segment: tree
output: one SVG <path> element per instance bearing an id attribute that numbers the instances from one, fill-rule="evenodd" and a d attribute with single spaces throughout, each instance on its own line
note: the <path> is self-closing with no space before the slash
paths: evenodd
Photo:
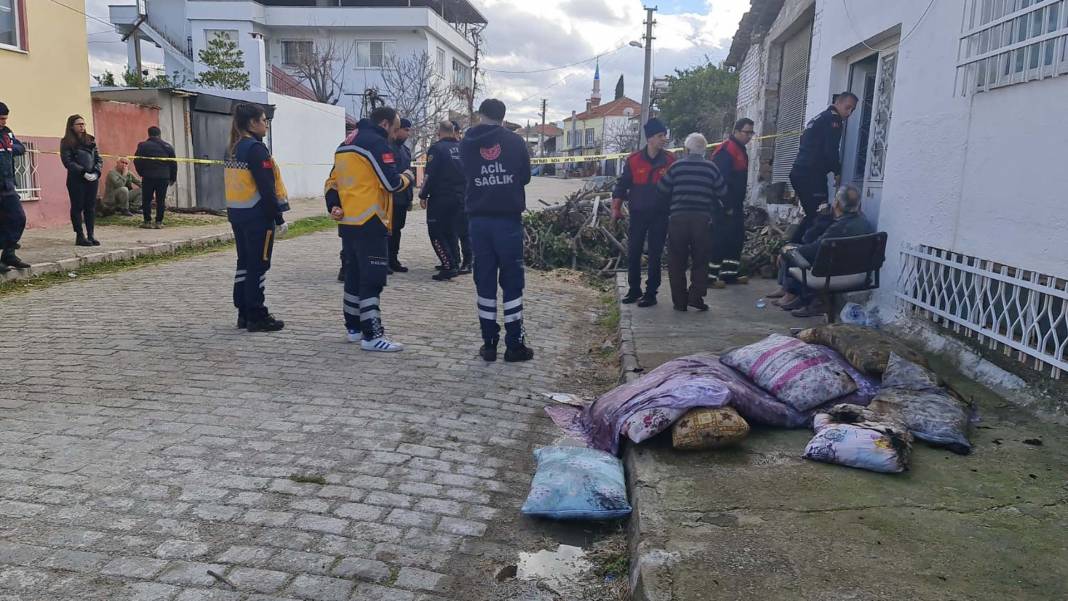
<path id="1" fill-rule="evenodd" d="M 386 103 L 396 109 L 401 117 L 409 119 L 412 123 L 411 133 L 412 147 L 417 157 L 435 138 L 438 123 L 449 118 L 449 111 L 463 109 L 461 98 L 447 79 L 448 75 L 438 73 L 429 54 L 425 51 L 420 54 L 413 54 L 406 57 L 388 55 L 383 58 L 382 80 L 383 84 L 382 94 L 386 99 Z"/>
<path id="2" fill-rule="evenodd" d="M 677 138 L 693 132 L 703 133 L 711 140 L 719 140 L 729 132 L 735 118 L 737 101 L 738 75 L 708 61 L 707 65 L 676 71 L 675 75 L 668 76 L 669 87 L 659 101 L 660 115 Z"/>
<path id="3" fill-rule="evenodd" d="M 624 76 L 621 74 L 617 82 L 615 90 L 615 95 L 614 100 L 618 100 L 624 96 Z"/>
<path id="4" fill-rule="evenodd" d="M 250 77 L 244 63 L 243 52 L 238 47 L 237 43 L 224 33 L 217 32 L 214 38 L 209 40 L 207 48 L 200 50 L 198 54 L 198 61 L 209 68 L 193 81 L 201 86 L 227 89 L 248 90 L 250 86 Z"/>
<path id="5" fill-rule="evenodd" d="M 638 119 L 614 119 L 607 122 L 604 131 L 604 146 L 605 152 L 614 153 L 634 152 L 638 149 L 640 138 Z"/>
<path id="6" fill-rule="evenodd" d="M 314 44 L 310 52 L 302 53 L 298 58 L 296 64 L 291 66 L 298 78 L 308 85 L 318 102 L 336 105 L 342 96 L 344 88 L 344 76 L 351 54 L 351 45 L 338 45 L 332 38 L 327 44 Z"/>
<path id="7" fill-rule="evenodd" d="M 111 87 L 116 87 L 117 85 L 114 74 L 109 70 L 105 70 L 102 74 L 93 76 L 94 80 L 96 81 L 98 86 Z"/>

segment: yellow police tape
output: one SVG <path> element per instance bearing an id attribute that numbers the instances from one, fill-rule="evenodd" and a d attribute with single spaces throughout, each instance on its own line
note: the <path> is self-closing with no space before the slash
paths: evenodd
<path id="1" fill-rule="evenodd" d="M 531 165 L 566 164 L 572 164 L 624 158 L 628 157 L 631 152 L 602 154 L 550 157 L 536 157 L 531 159 Z M 115 155 L 102 153 L 101 157 L 112 158 L 143 159 L 184 164 L 205 165 L 224 165 L 226 161 L 213 159 L 201 159 L 182 157 L 144 157 L 133 155 Z M 278 165 L 283 166 L 310 167 L 332 167 L 333 163 L 299 163 L 278 161 Z M 756 137 L 753 141 L 760 141 L 791 136 L 800 136 L 801 130 L 783 133 Z M 34 149 L 27 149 L 27 152 L 41 154 L 60 155 L 59 151 L 46 151 Z M 424 167 L 426 162 L 420 161 L 412 164 L 413 167 Z M 722 142 L 707 145 L 710 150 L 719 146 Z M 668 152 L 681 152 L 684 148 L 671 148 Z"/>

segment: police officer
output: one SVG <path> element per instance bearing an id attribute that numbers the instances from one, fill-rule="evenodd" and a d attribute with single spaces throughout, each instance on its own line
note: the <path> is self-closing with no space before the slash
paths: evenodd
<path id="1" fill-rule="evenodd" d="M 441 271 L 433 276 L 433 280 L 444 281 L 460 274 L 460 251 L 456 225 L 461 218 L 466 219 L 464 215 L 464 197 L 466 180 L 460 155 L 460 147 L 453 124 L 447 120 L 439 123 L 438 132 L 439 140 L 428 149 L 425 180 L 420 194 L 421 206 L 427 210 L 428 231 L 432 246 L 442 266 Z"/>
<path id="2" fill-rule="evenodd" d="M 858 104 L 858 97 L 850 92 L 842 92 L 835 97 L 833 104 L 810 121 L 801 137 L 799 150 L 790 174 L 790 181 L 799 198 L 804 217 L 791 242 L 799 242 L 816 217 L 819 206 L 828 202 L 827 173 L 832 172 L 835 177 L 835 187 L 841 183 L 841 165 L 840 146 L 844 120 L 850 116 Z"/>
<path id="3" fill-rule="evenodd" d="M 404 190 L 393 195 L 393 206 L 392 229 L 389 242 L 389 272 L 404 273 L 410 271 L 399 262 L 399 253 L 402 231 L 406 223 L 406 216 L 412 205 L 414 193 L 413 188 L 409 187 Z M 391 142 L 396 163 L 396 169 L 401 172 L 410 170 L 412 161 L 411 152 L 406 143 L 409 138 L 412 122 L 408 119 L 402 118 Z"/>
<path id="4" fill-rule="evenodd" d="M 7 125 L 9 110 L 6 104 L 0 101 L 0 251 L 0 275 L 13 269 L 29 269 L 30 265 L 19 259 L 15 253 L 26 225 L 26 219 L 20 197 L 16 190 L 14 157 L 25 154 L 25 147 L 14 135 L 12 131 Z"/>
<path id="5" fill-rule="evenodd" d="M 277 167 L 263 141 L 268 129 L 267 117 L 263 108 L 255 104 L 239 104 L 234 109 L 231 136 L 225 174 L 227 212 L 235 237 L 237 260 L 233 292 L 233 302 L 238 311 L 237 327 L 246 329 L 250 332 L 270 332 L 284 329 L 284 322 L 271 315 L 264 303 L 266 274 L 271 265 L 274 240 L 289 231 L 282 214 L 289 209 L 286 192 Z"/>
<path id="6" fill-rule="evenodd" d="M 674 156 L 664 150 L 668 141 L 667 129 L 659 119 L 652 118 L 644 126 L 647 142 L 646 147 L 630 155 L 627 159 L 613 191 L 612 213 L 615 220 L 623 219 L 622 205 L 625 200 L 629 204 L 628 253 L 628 272 L 629 292 L 620 302 L 628 304 L 637 302 L 639 307 L 650 307 L 657 303 L 656 296 L 662 280 L 661 263 L 669 222 L 669 208 L 667 202 L 658 197 L 657 186 L 661 178 L 674 161 Z M 641 286 L 642 254 L 648 243 L 648 275 L 644 295 Z"/>
<path id="7" fill-rule="evenodd" d="M 744 206 L 747 189 L 749 161 L 746 145 L 754 137 L 754 122 L 746 117 L 735 122 L 732 134 L 714 150 L 711 159 L 726 179 L 728 190 L 722 209 L 715 210 L 712 221 L 712 250 L 710 269 L 714 287 L 723 288 L 726 284 L 747 283 L 749 278 L 739 275 L 741 256 L 745 241 Z"/>
<path id="8" fill-rule="evenodd" d="M 343 250 L 344 282 L 343 310 L 348 342 L 360 342 L 363 350 L 373 352 L 400 352 L 404 347 L 386 337 L 380 314 L 380 296 L 387 280 L 389 257 L 389 239 L 393 210 L 393 196 L 410 188 L 414 178 L 410 171 L 398 172 L 396 158 L 389 141 L 401 124 L 395 110 L 388 107 L 374 109 L 369 118 L 361 119 L 354 130 L 336 150 L 334 166 L 326 183 L 326 203 L 332 217 L 337 222 Z"/>
<path id="9" fill-rule="evenodd" d="M 506 110 L 505 104 L 496 99 L 486 99 L 479 107 L 480 124 L 468 130 L 461 144 L 461 157 L 467 182 L 465 201 L 474 258 L 474 276 L 477 292 L 477 306 L 483 342 L 479 355 L 486 361 L 496 361 L 500 327 L 497 321 L 497 282 L 502 287 L 506 350 L 504 360 L 509 362 L 526 361 L 533 358 L 535 352 L 526 346 L 523 322 L 524 259 L 523 254 L 524 233 L 521 216 L 525 208 L 525 187 L 531 180 L 531 166 L 527 145 L 521 137 L 503 127 Z"/>

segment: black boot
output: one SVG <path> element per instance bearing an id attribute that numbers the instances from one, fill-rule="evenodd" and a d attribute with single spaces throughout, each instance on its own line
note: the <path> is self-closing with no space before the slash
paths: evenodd
<path id="1" fill-rule="evenodd" d="M 458 276 L 459 272 L 453 269 L 445 269 L 432 276 L 432 279 L 436 281 L 445 281 L 450 280 Z"/>
<path id="2" fill-rule="evenodd" d="M 236 324 L 237 329 L 246 329 L 248 325 L 247 318 L 243 313 L 239 313 Z"/>
<path id="3" fill-rule="evenodd" d="M 526 346 L 524 342 L 521 342 L 514 346 L 508 346 L 505 352 L 504 359 L 507 362 L 519 362 L 528 361 L 534 358 L 534 351 Z"/>
<path id="4" fill-rule="evenodd" d="M 621 303 L 626 304 L 632 304 L 636 302 L 641 298 L 642 298 L 642 294 L 639 292 L 636 293 L 630 290 L 626 296 L 621 299 Z"/>
<path id="5" fill-rule="evenodd" d="M 397 273 L 406 273 L 410 270 L 404 266 L 396 260 L 395 260 L 390 263 L 389 268 L 393 271 Z"/>
<path id="6" fill-rule="evenodd" d="M 463 275 L 470 274 L 472 271 L 472 267 L 470 262 L 464 262 L 460 267 L 458 274 Z"/>
<path id="7" fill-rule="evenodd" d="M 646 294 L 638 301 L 637 306 L 642 308 L 649 307 L 653 306 L 657 304 L 657 300 L 655 295 Z"/>
<path id="8" fill-rule="evenodd" d="M 31 267 L 31 265 L 21 260 L 15 253 L 14 248 L 10 248 L 3 251 L 2 255 L 0 255 L 0 263 L 8 267 L 18 269 L 27 269 Z"/>
<path id="9" fill-rule="evenodd" d="M 495 338 L 492 340 L 486 341 L 481 348 L 479 352 L 480 357 L 485 361 L 490 362 L 495 362 L 497 359 L 497 351 L 499 342 L 499 338 Z"/>
<path id="10" fill-rule="evenodd" d="M 4 274 L 12 270 L 11 269 L 5 265 L 1 263 L 0 264 L 0 274 Z"/>
<path id="11" fill-rule="evenodd" d="M 274 332 L 282 330 L 285 325 L 283 321 L 277 319 L 269 313 L 258 319 L 249 320 L 247 324 L 247 332 Z"/>
<path id="12" fill-rule="evenodd" d="M 75 244 L 77 246 L 92 246 L 92 244 L 81 232 L 77 232 Z"/>

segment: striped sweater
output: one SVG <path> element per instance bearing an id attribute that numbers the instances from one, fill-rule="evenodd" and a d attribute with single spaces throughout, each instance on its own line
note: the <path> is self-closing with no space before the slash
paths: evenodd
<path id="1" fill-rule="evenodd" d="M 714 163 L 701 155 L 690 154 L 672 164 L 660 181 L 658 187 L 658 194 L 663 202 L 669 205 L 671 214 L 693 212 L 710 214 L 723 208 L 723 199 L 727 193 L 726 182 L 719 169 Z"/>

